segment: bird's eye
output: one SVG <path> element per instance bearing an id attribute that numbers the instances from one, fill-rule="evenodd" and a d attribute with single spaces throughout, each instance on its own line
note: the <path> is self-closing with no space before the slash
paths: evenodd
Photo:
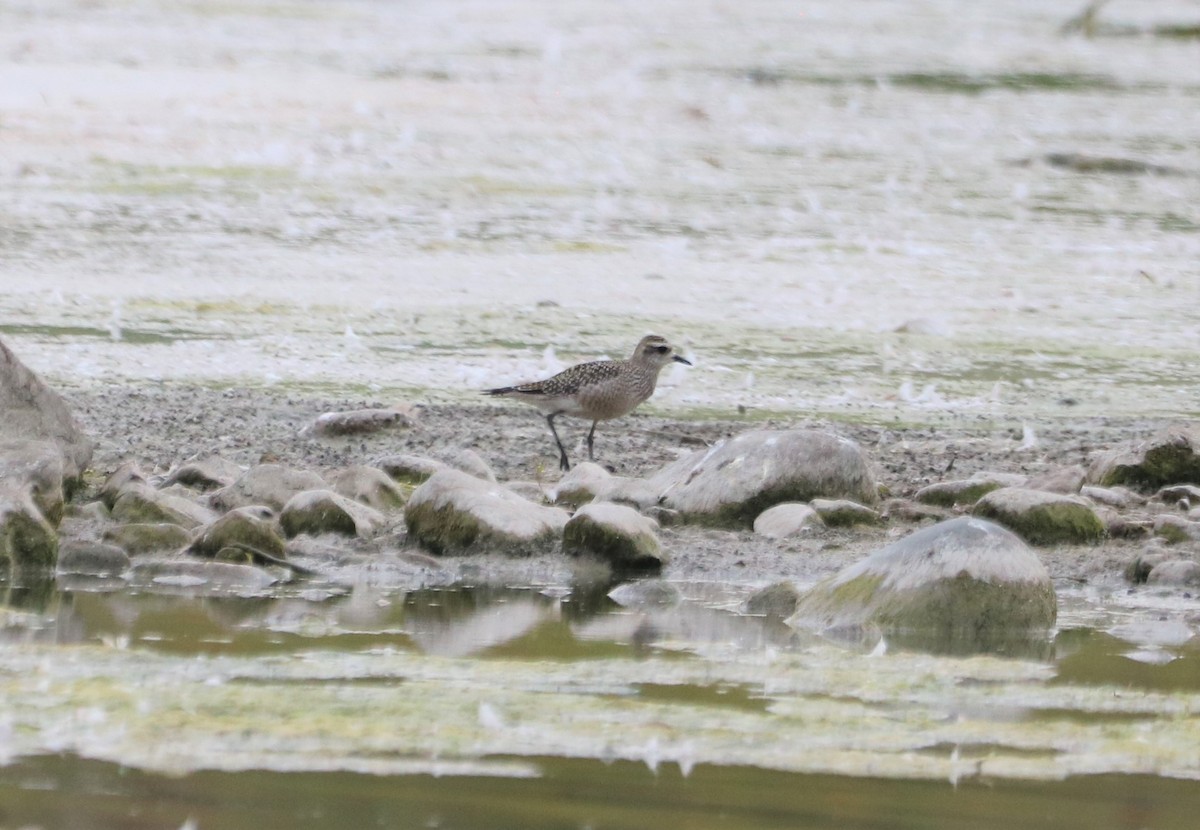
<path id="1" fill-rule="evenodd" d="M 670 351 L 671 347 L 666 345 L 661 345 L 654 347 L 654 350 L 660 353 L 664 354 Z"/>

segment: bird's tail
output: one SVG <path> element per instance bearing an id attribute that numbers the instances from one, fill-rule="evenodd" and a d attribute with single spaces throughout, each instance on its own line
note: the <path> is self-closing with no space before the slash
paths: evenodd
<path id="1" fill-rule="evenodd" d="M 515 387 L 509 386 L 511 387 L 504 387 L 482 390 L 481 394 L 492 396 L 503 396 L 516 391 Z"/>

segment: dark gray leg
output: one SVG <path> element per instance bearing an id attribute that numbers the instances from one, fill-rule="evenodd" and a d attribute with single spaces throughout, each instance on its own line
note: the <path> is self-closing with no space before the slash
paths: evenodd
<path id="1" fill-rule="evenodd" d="M 560 470 L 569 471 L 570 467 L 568 457 L 555 428 L 553 420 L 559 413 L 554 413 L 547 416 L 547 422 L 555 439 L 557 446 L 560 451 Z"/>
<path id="2" fill-rule="evenodd" d="M 588 454 L 589 460 L 594 462 L 593 446 L 594 442 L 594 433 L 598 421 L 594 421 L 588 434 L 587 439 Z"/>

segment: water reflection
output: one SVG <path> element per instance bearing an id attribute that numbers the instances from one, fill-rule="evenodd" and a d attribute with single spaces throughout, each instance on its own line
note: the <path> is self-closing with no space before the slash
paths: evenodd
<path id="1" fill-rule="evenodd" d="M 0 583 L 0 642 L 68 645 L 92 642 L 177 654 L 257 655 L 293 651 L 395 648 L 439 656 L 571 661 L 657 653 L 709 657 L 774 650 L 800 650 L 820 640 L 859 653 L 901 650 L 946 654 L 945 645 L 917 636 L 891 633 L 881 642 L 879 633 L 841 638 L 795 631 L 776 618 L 736 613 L 736 594 L 702 585 L 646 585 L 612 594 L 610 585 L 528 587 L 462 586 L 401 592 L 363 585 L 341 593 L 307 588 L 285 596 L 185 596 L 139 591 L 105 579 L 59 584 L 48 581 Z M 1117 684 L 1164 691 L 1200 690 L 1200 641 L 1190 624 L 1177 619 L 1092 627 L 1087 625 L 1066 627 L 1051 637 L 1017 632 L 992 644 L 987 653 L 1055 663 L 1058 683 Z M 974 653 L 977 649 L 948 649 L 952 653 Z"/>

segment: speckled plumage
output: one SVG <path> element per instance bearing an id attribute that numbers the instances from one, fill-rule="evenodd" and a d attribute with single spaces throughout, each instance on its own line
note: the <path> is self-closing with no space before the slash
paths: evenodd
<path id="1" fill-rule="evenodd" d="M 557 434 L 553 419 L 559 415 L 588 418 L 593 421 L 587 440 L 590 460 L 594 460 L 593 443 L 595 428 L 598 421 L 613 419 L 629 413 L 653 394 L 660 371 L 671 362 L 692 363 L 676 353 L 671 345 L 662 337 L 650 335 L 640 341 L 629 359 L 618 361 L 597 361 L 575 365 L 545 380 L 486 390 L 485 394 L 519 399 L 536 407 L 545 414 L 560 452 L 560 468 L 566 471 L 570 467 L 566 452 Z"/>

